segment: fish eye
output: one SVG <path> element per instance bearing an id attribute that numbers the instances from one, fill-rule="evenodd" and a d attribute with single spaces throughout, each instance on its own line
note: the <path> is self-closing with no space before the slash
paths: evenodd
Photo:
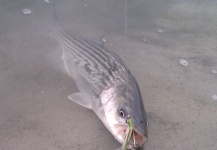
<path id="1" fill-rule="evenodd" d="M 121 109 L 120 112 L 119 112 L 121 117 L 124 117 L 124 113 Z"/>
<path id="2" fill-rule="evenodd" d="M 119 111 L 119 116 L 123 118 L 128 115 L 127 114 L 127 113 L 125 109 L 123 108 L 122 107 Z"/>

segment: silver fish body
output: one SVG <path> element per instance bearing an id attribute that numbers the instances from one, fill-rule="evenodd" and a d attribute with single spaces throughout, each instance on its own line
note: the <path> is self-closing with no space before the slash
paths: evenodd
<path id="1" fill-rule="evenodd" d="M 140 147 L 144 144 L 148 137 L 147 126 L 147 119 L 138 85 L 135 79 L 121 59 L 111 51 L 107 50 L 88 40 L 84 39 L 57 26 L 52 34 L 53 37 L 60 43 L 62 51 L 62 57 L 67 73 L 74 78 L 80 93 L 75 93 L 69 96 L 70 99 L 80 105 L 93 110 L 102 121 L 107 128 L 120 143 L 123 143 L 126 137 L 127 124 L 126 121 L 127 117 L 131 118 L 133 125 L 133 135 L 131 138 L 130 143 L 128 148 L 133 149 Z"/>

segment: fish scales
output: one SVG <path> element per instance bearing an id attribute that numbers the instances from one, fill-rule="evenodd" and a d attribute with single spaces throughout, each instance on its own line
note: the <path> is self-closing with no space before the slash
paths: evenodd
<path id="1" fill-rule="evenodd" d="M 135 149 L 142 146 L 148 138 L 147 125 L 147 119 L 143 104 L 139 87 L 135 79 L 119 56 L 114 53 L 113 52 L 101 47 L 93 42 L 80 37 L 58 26 L 56 26 L 53 31 L 52 36 L 60 43 L 62 50 L 62 57 L 67 73 L 74 78 L 80 93 L 75 93 L 69 96 L 70 99 L 80 105 L 93 110 L 107 128 L 119 142 L 123 144 L 126 138 L 127 130 L 128 127 L 126 121 L 129 116 L 131 118 L 133 127 L 133 137 L 131 137 L 128 147 L 130 149 Z"/>
<path id="2" fill-rule="evenodd" d="M 122 82 L 122 81 L 126 80 L 126 74 L 127 68 L 123 65 L 117 62 L 113 56 L 114 54 L 104 49 L 103 49 L 89 41 L 85 39 L 81 38 L 80 38 L 72 33 L 71 34 L 65 33 L 67 32 L 59 27 L 56 27 L 54 32 L 56 33 L 55 38 L 57 38 L 61 44 L 63 48 L 63 50 L 73 56 L 73 60 L 70 61 L 75 63 L 74 64 L 76 68 L 77 67 L 82 73 L 86 74 L 85 78 L 89 78 L 90 82 L 96 82 L 92 84 L 100 85 L 99 84 L 104 86 L 96 87 L 95 88 L 96 91 L 101 91 L 106 88 L 110 86 L 118 84 L 118 82 Z M 114 56 L 117 57 L 119 56 Z M 96 92 L 99 93 L 101 92 Z"/>

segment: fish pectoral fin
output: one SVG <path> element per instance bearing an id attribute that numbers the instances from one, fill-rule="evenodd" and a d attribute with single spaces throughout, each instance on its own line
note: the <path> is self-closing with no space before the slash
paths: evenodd
<path id="1" fill-rule="evenodd" d="M 73 94 L 68 96 L 69 99 L 84 107 L 91 109 L 91 105 L 89 100 L 85 98 L 85 96 L 80 93 L 75 93 Z"/>
<path id="2" fill-rule="evenodd" d="M 76 84 L 79 90 L 82 94 L 83 96 L 88 98 L 91 102 L 92 99 L 90 98 L 94 98 L 97 97 L 95 92 L 91 85 L 90 84 L 81 74 L 77 73 L 75 78 Z"/>

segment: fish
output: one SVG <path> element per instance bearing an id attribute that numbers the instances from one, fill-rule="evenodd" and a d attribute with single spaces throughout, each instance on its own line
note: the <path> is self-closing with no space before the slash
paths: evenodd
<path id="1" fill-rule="evenodd" d="M 112 51 L 105 48 L 102 41 L 97 43 L 77 35 L 62 27 L 58 22 L 56 10 L 55 0 L 53 0 L 54 18 L 54 27 L 50 35 L 51 37 L 55 38 L 61 47 L 62 53 L 62 60 L 64 68 L 68 75 L 72 77 L 75 81 L 79 91 L 78 93 L 74 93 L 68 96 L 68 98 L 79 105 L 87 108 L 93 110 L 98 117 L 118 142 L 122 143 L 122 149 L 130 149 L 134 150 L 142 147 L 148 139 L 148 125 L 146 112 L 143 103 L 139 86 L 135 78 L 120 57 Z"/>
<path id="2" fill-rule="evenodd" d="M 131 117 L 133 132 L 128 145 L 128 149 L 136 149 L 143 146 L 148 138 L 148 125 L 146 112 L 143 103 L 139 86 L 135 78 L 120 57 L 112 51 L 101 46 L 90 40 L 84 38 L 57 26 L 53 31 L 51 35 L 55 38 L 61 47 L 62 53 L 62 60 L 67 74 L 72 77 L 75 81 L 79 91 L 78 93 L 74 93 L 68 96 L 69 99 L 78 104 L 89 109 L 93 110 L 98 117 L 119 143 L 123 144 L 126 139 L 128 126 L 127 122 L 127 118 Z"/>

